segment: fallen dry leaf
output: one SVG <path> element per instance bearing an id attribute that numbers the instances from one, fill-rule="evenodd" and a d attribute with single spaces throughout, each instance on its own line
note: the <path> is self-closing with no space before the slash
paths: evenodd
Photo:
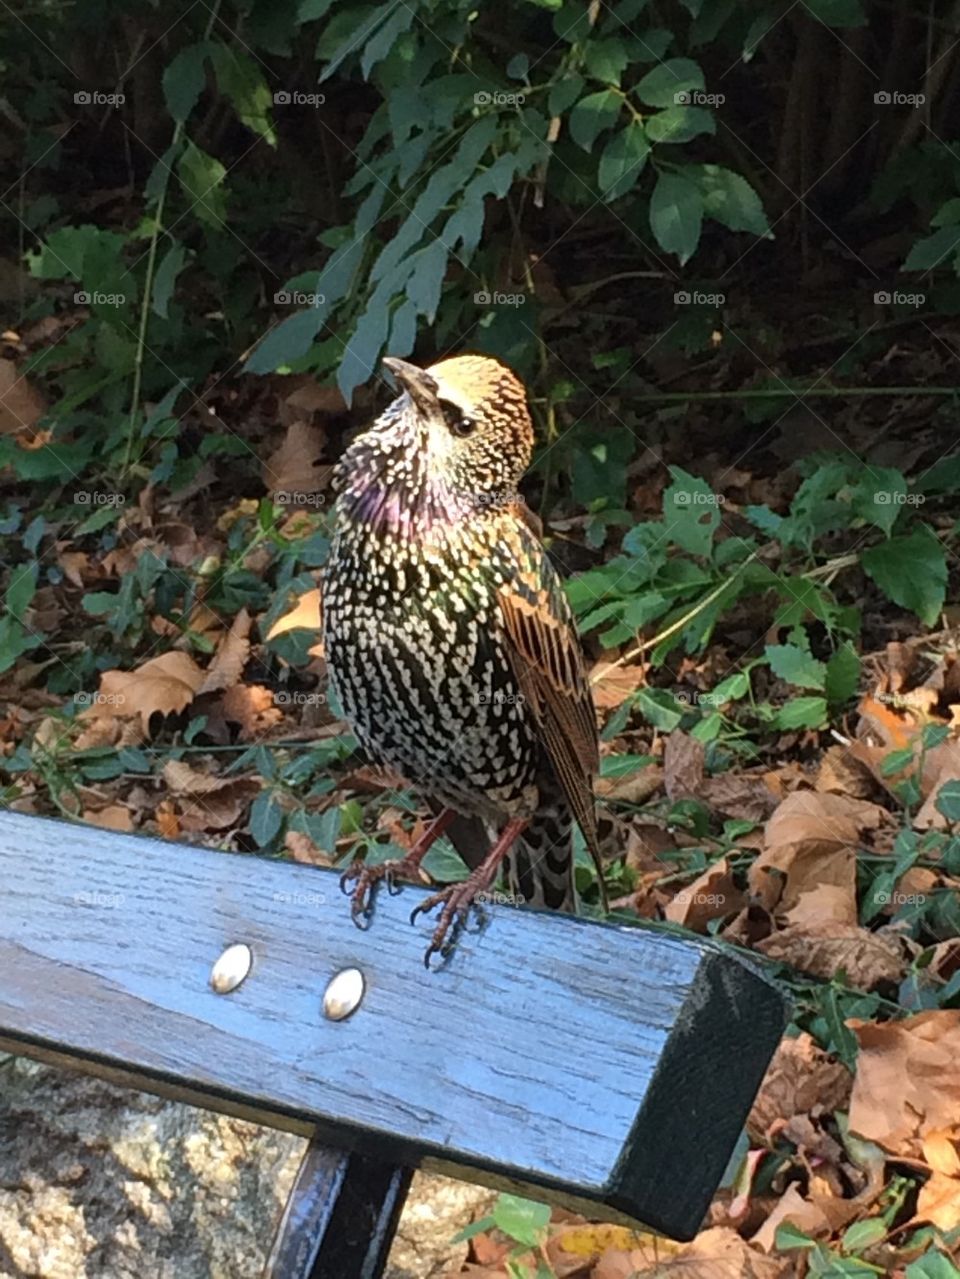
<path id="1" fill-rule="evenodd" d="M 667 796 L 672 801 L 695 796 L 699 793 L 704 777 L 705 747 L 699 740 L 676 729 L 665 738 L 663 763 L 664 769 L 664 783 Z"/>
<path id="2" fill-rule="evenodd" d="M 711 865 L 689 885 L 677 891 L 664 910 L 665 918 L 703 934 L 710 920 L 729 917 L 744 907 L 747 899 L 744 891 L 737 888 L 728 857 L 723 857 Z"/>
<path id="3" fill-rule="evenodd" d="M 78 718 L 95 720 L 138 719 L 143 735 L 148 735 L 150 717 L 157 712 L 163 715 L 180 712 L 192 702 L 204 678 L 203 673 L 192 657 L 182 651 L 170 651 L 147 661 L 132 671 L 108 670 L 101 675 L 99 692 L 90 699 L 91 704 L 83 710 Z"/>
<path id="4" fill-rule="evenodd" d="M 223 695 L 221 707 L 224 718 L 240 726 L 240 740 L 247 741 L 262 737 L 283 720 L 283 712 L 277 704 L 275 694 L 265 686 L 240 684 L 228 689 Z"/>
<path id="5" fill-rule="evenodd" d="M 134 829 L 131 813 L 128 808 L 121 805 L 110 805 L 98 810 L 85 809 L 82 815 L 84 822 L 106 829 L 123 832 L 128 832 Z"/>
<path id="6" fill-rule="evenodd" d="M 783 1038 L 769 1066 L 747 1121 L 747 1131 L 756 1141 L 763 1141 L 772 1127 L 797 1115 L 832 1112 L 847 1107 L 852 1085 L 852 1076 L 847 1068 L 821 1048 L 806 1031 L 797 1036 Z"/>
<path id="7" fill-rule="evenodd" d="M 223 636 L 213 659 L 196 694 L 200 695 L 231 688 L 237 684 L 249 659 L 250 647 L 249 634 L 252 622 L 245 607 L 235 617 L 228 632 Z"/>
<path id="8" fill-rule="evenodd" d="M 28 380 L 12 360 L 0 359 L 0 435 L 24 433 L 28 438 L 32 433 L 32 428 L 47 409 L 46 401 L 39 391 Z"/>
<path id="9" fill-rule="evenodd" d="M 291 509 L 304 505 L 323 504 L 324 496 L 322 492 L 329 484 L 332 466 L 319 461 L 325 450 L 326 434 L 320 427 L 298 418 L 288 425 L 283 441 L 263 465 L 264 486 L 282 502 L 289 500 Z M 296 502 L 297 495 L 304 497 L 304 502 Z M 305 499 L 316 499 L 312 503 Z"/>
<path id="10" fill-rule="evenodd" d="M 646 683 L 646 672 L 644 666 L 612 666 L 609 660 L 604 659 L 595 665 L 590 675 L 590 681 L 594 702 L 599 711 L 618 709 L 627 698 L 631 696 Z"/>
<path id="11" fill-rule="evenodd" d="M 828 981 L 842 971 L 851 986 L 864 990 L 871 990 L 879 984 L 897 982 L 904 973 L 908 961 L 897 939 L 854 925 L 841 925 L 827 920 L 820 923 L 808 922 L 786 926 L 756 944 L 756 949 L 771 959 L 788 964 L 801 971 Z M 816 892 L 807 895 L 815 898 Z"/>
<path id="12" fill-rule="evenodd" d="M 884 809 L 877 805 L 842 795 L 805 790 L 790 793 L 777 808 L 765 827 L 765 847 L 749 872 L 750 888 L 762 897 L 772 872 L 779 872 L 785 877 L 779 907 L 785 911 L 795 905 L 802 894 L 828 883 L 844 889 L 855 904 L 855 856 L 862 831 L 875 828 L 889 819 Z"/>
<path id="13" fill-rule="evenodd" d="M 960 1114 L 960 1010 L 931 1010 L 897 1021 L 881 1023 L 852 1020 L 848 1022 L 860 1043 L 849 1117 L 850 1130 L 896 1155 L 922 1159 L 924 1137 L 935 1130 L 952 1128 Z"/>
<path id="14" fill-rule="evenodd" d="M 306 592 L 298 598 L 296 604 L 290 611 L 279 618 L 271 627 L 266 637 L 267 641 L 292 629 L 303 628 L 319 632 L 321 623 L 321 594 L 318 588 Z"/>

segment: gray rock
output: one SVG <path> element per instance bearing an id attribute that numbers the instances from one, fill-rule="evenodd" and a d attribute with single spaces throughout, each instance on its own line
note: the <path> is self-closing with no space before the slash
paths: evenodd
<path id="1" fill-rule="evenodd" d="M 297 1169 L 304 1143 L 300 1138 L 17 1058 L 0 1058 L 0 1279 L 260 1279 L 272 1234 Z M 467 1245 L 451 1246 L 450 1237 L 493 1201 L 489 1192 L 454 1181 L 417 1174 L 391 1255 L 386 1279 L 436 1279 L 459 1270 Z"/>

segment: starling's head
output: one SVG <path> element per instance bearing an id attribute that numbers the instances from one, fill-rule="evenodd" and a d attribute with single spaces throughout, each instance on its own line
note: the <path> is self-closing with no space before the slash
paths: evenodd
<path id="1" fill-rule="evenodd" d="M 396 357 L 383 360 L 402 392 L 371 428 L 352 445 L 340 464 L 346 494 L 357 500 L 359 512 L 379 522 L 435 521 L 501 506 L 515 499 L 517 484 L 530 463 L 533 443 L 533 430 L 523 385 L 512 371 L 491 356 L 465 355 L 444 359 L 424 370 Z"/>

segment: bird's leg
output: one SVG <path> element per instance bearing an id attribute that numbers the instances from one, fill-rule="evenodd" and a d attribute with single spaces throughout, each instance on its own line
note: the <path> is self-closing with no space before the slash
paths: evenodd
<path id="1" fill-rule="evenodd" d="M 425 966 L 429 967 L 432 956 L 439 953 L 444 959 L 450 954 L 459 933 L 467 923 L 470 910 L 479 894 L 486 891 L 494 880 L 501 863 L 518 837 L 529 824 L 529 818 L 516 818 L 509 821 L 485 858 L 464 882 L 450 886 L 432 895 L 414 909 L 411 916 L 412 923 L 418 914 L 428 912 L 442 903 L 440 918 L 424 958 Z M 453 925 L 454 936 L 447 942 L 447 935 Z"/>
<path id="2" fill-rule="evenodd" d="M 340 878 L 341 891 L 347 892 L 349 884 L 355 880 L 357 884 L 350 890 L 351 900 L 351 916 L 355 924 L 362 928 L 369 920 L 374 886 L 384 878 L 390 887 L 397 877 L 415 879 L 422 860 L 431 847 L 456 816 L 455 810 L 447 808 L 434 817 L 406 855 L 401 859 L 392 859 L 375 866 L 368 866 L 363 859 L 356 859 Z"/>

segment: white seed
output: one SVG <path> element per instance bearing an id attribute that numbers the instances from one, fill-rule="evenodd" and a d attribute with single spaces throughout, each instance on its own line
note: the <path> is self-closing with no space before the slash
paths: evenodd
<path id="1" fill-rule="evenodd" d="M 329 1019 L 337 1021 L 344 1019 L 354 1012 L 362 1000 L 365 989 L 364 977 L 358 968 L 348 968 L 335 975 L 328 985 L 323 998 L 324 1015 Z"/>
<path id="2" fill-rule="evenodd" d="M 219 994 L 228 994 L 239 987 L 251 970 L 253 957 L 250 947 L 242 943 L 237 943 L 226 948 L 213 966 L 209 979 L 212 989 Z"/>

